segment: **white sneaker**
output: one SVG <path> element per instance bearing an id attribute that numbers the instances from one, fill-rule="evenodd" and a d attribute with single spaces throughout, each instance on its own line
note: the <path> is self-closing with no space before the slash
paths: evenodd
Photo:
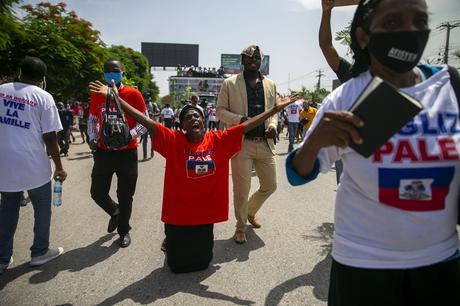
<path id="1" fill-rule="evenodd" d="M 60 256 L 64 251 L 65 250 L 61 247 L 56 248 L 58 249 L 48 249 L 48 250 L 45 254 L 40 256 L 32 257 L 29 265 L 32 266 L 39 266 L 44 264 Z"/>
<path id="2" fill-rule="evenodd" d="M 13 262 L 13 257 L 10 257 L 10 259 L 9 263 L 0 263 L 0 274 L 4 273 L 10 264 L 11 265 Z"/>

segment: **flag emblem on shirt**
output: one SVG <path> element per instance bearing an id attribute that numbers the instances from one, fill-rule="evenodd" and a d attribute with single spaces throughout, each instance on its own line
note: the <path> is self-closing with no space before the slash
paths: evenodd
<path id="1" fill-rule="evenodd" d="M 379 201 L 384 204 L 408 211 L 428 211 L 441 210 L 445 208 L 445 199 L 449 191 L 449 187 L 454 175 L 454 167 L 438 167 L 434 168 L 400 169 L 379 168 Z"/>
<path id="2" fill-rule="evenodd" d="M 187 163 L 187 177 L 190 178 L 200 178 L 206 176 L 213 175 L 215 172 L 215 168 L 214 161 L 212 160 L 202 161 L 192 160 L 188 160 Z"/>

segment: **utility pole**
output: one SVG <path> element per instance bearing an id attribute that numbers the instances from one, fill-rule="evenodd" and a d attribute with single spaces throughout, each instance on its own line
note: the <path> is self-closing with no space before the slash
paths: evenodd
<path id="1" fill-rule="evenodd" d="M 449 47 L 450 33 L 451 29 L 453 29 L 460 26 L 460 22 L 456 21 L 452 22 L 445 22 L 438 26 L 438 29 L 442 29 L 445 28 L 446 30 L 446 39 L 444 55 L 444 64 L 448 64 Z"/>
<path id="2" fill-rule="evenodd" d="M 317 90 L 318 92 L 321 87 L 321 77 L 324 76 L 325 76 L 322 72 L 322 71 L 320 68 L 318 71 L 318 75 L 315 76 L 318 78 L 317 86 Z"/>
<path id="3" fill-rule="evenodd" d="M 290 92 L 290 73 L 288 73 L 288 89 Z"/>

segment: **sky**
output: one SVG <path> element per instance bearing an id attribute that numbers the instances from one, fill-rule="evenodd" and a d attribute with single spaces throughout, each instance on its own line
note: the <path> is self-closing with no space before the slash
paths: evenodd
<path id="1" fill-rule="evenodd" d="M 199 65 L 205 67 L 219 67 L 221 53 L 239 54 L 245 46 L 257 43 L 265 54 L 270 55 L 270 78 L 276 82 L 278 91 L 287 93 L 288 89 L 297 90 L 304 86 L 311 90 L 317 82 L 316 76 L 318 69 L 322 69 L 325 75 L 321 80 L 321 86 L 330 90 L 335 74 L 327 65 L 318 44 L 318 32 L 321 15 L 321 0 L 149 0 L 72 0 L 66 1 L 46 0 L 54 4 L 65 1 L 68 10 L 74 10 L 79 17 L 90 21 L 95 29 L 99 31 L 102 39 L 107 45 L 123 45 L 141 52 L 141 42 L 199 44 Z M 446 33 L 437 29 L 442 22 L 460 20 L 460 0 L 427 0 L 430 16 L 431 35 L 423 58 L 432 58 L 444 49 Z M 356 6 L 333 8 L 331 25 L 333 33 L 342 29 L 351 21 Z M 167 79 L 176 71 L 158 71 L 154 70 L 154 79 L 160 87 L 160 96 L 169 94 Z M 450 44 L 451 48 L 460 50 L 460 27 L 452 30 Z M 334 44 L 340 55 L 351 60 L 346 54 L 347 48 L 334 41 Z M 42 1 L 25 1 L 21 4 L 35 4 Z M 460 68 L 460 61 L 453 61 L 453 65 Z"/>

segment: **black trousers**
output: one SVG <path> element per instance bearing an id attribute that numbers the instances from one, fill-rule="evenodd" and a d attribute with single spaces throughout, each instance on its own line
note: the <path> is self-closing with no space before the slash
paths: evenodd
<path id="1" fill-rule="evenodd" d="M 128 233 L 131 228 L 129 222 L 131 216 L 133 197 L 135 191 L 138 174 L 138 166 L 137 149 L 130 149 L 132 150 L 112 151 L 97 150 L 93 155 L 94 161 L 91 177 L 91 197 L 105 212 L 111 216 L 115 214 L 119 211 L 118 224 L 117 232 L 121 235 Z M 111 186 L 112 177 L 114 173 L 117 175 L 117 196 L 119 205 L 113 201 L 109 195 L 109 191 Z"/>
<path id="2" fill-rule="evenodd" d="M 420 268 L 408 269 L 367 269 L 350 267 L 339 263 L 333 260 L 331 269 L 328 306 L 407 306 L 415 305 L 420 306 L 460 306 L 460 258 Z"/>
<path id="3" fill-rule="evenodd" d="M 64 129 L 66 130 L 62 130 L 57 133 L 58 143 L 60 150 L 60 154 L 68 154 L 69 149 L 70 137 L 70 129 Z"/>
<path id="4" fill-rule="evenodd" d="M 173 119 L 171 118 L 164 118 L 164 123 L 165 127 L 170 128 L 168 129 L 172 129 L 173 125 Z"/>
<path id="5" fill-rule="evenodd" d="M 213 224 L 200 225 L 182 226 L 167 224 L 165 224 L 166 246 L 166 254 L 168 266 L 175 273 L 185 273 L 207 269 L 213 257 L 213 244 L 214 246 Z"/>

